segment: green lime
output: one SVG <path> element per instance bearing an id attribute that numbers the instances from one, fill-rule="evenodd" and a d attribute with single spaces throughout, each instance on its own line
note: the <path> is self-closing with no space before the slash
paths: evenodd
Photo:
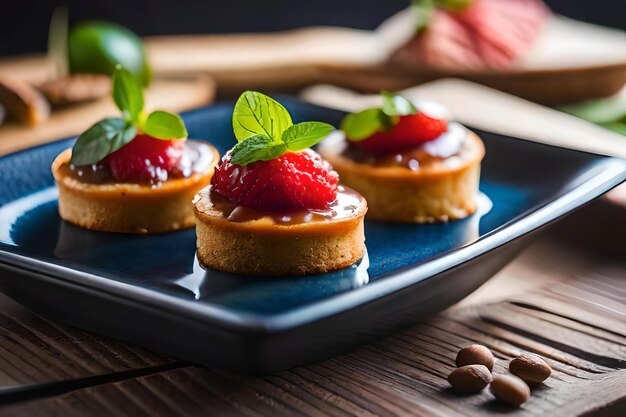
<path id="1" fill-rule="evenodd" d="M 128 29 L 116 24 L 105 22 L 94 21 L 79 23 L 70 30 L 68 38 L 69 67 L 71 73 L 91 73 L 112 74 L 118 63 L 132 73 L 146 86 L 150 83 L 152 75 L 147 59 L 145 49 L 140 38 Z"/>

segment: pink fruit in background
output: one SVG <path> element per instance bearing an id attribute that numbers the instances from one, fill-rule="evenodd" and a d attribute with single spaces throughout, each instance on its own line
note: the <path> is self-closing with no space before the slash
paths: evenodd
<path id="1" fill-rule="evenodd" d="M 549 18 L 549 11 L 541 0 L 475 0 L 471 7 L 457 12 L 438 8 L 427 26 L 406 45 L 395 52 L 392 60 L 399 63 L 454 71 L 467 70 L 501 69 L 510 67 L 526 53 L 536 41 Z"/>

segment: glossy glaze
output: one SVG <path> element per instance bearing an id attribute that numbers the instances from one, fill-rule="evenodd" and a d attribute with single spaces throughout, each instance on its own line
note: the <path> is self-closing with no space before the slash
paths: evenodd
<path id="1" fill-rule="evenodd" d="M 177 165 L 170 172 L 160 169 L 155 172 L 155 178 L 149 183 L 154 186 L 158 186 L 169 179 L 174 179 L 189 178 L 195 173 L 200 173 L 204 171 L 211 165 L 214 157 L 210 147 L 205 143 L 195 140 L 186 140 L 184 146 L 183 155 Z M 100 185 L 103 184 L 112 184 L 116 183 L 105 164 L 99 163 L 87 166 L 75 166 L 70 163 L 64 163 L 60 168 L 61 175 L 71 177 L 84 183 Z"/>
<path id="2" fill-rule="evenodd" d="M 355 144 L 348 141 L 337 141 L 338 151 L 342 156 L 361 163 L 382 167 L 402 166 L 414 172 L 420 169 L 429 169 L 439 165 L 444 165 L 449 168 L 454 168 L 462 164 L 471 152 L 468 140 L 469 131 L 459 123 L 451 122 L 446 133 L 442 134 L 436 139 L 425 143 L 411 150 L 402 153 L 375 155 L 365 152 Z"/>
<path id="3" fill-rule="evenodd" d="M 336 200 L 326 210 L 311 210 L 303 209 L 295 211 L 281 212 L 274 212 L 262 211 L 234 204 L 224 197 L 212 190 L 204 198 L 196 197 L 194 203 L 200 212 L 216 211 L 222 217 L 236 223 L 265 220 L 278 225 L 291 225 L 344 220 L 353 216 L 360 211 L 364 203 L 362 197 L 352 190 L 339 186 Z"/>

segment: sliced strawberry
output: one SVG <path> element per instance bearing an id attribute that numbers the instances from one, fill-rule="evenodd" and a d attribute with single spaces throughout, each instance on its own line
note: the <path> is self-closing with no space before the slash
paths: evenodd
<path id="1" fill-rule="evenodd" d="M 226 154 L 221 163 L 216 169 L 212 181 L 214 191 L 236 204 L 260 210 L 273 211 L 286 211 L 304 208 L 309 209 L 327 209 L 337 196 L 338 174 L 315 152 L 309 149 L 299 152 L 289 152 L 277 158 L 267 161 L 259 161 L 243 166 L 230 163 L 230 154 Z"/>
<path id="2" fill-rule="evenodd" d="M 447 131 L 447 120 L 433 118 L 423 113 L 418 113 L 413 115 L 399 116 L 399 120 L 397 124 L 387 131 L 379 132 L 367 139 L 362 141 L 355 142 L 353 143 L 371 154 L 381 154 L 403 152 L 419 146 L 421 144 L 435 139 Z"/>
<path id="3" fill-rule="evenodd" d="M 155 180 L 163 181 L 167 179 L 169 171 L 176 166 L 182 157 L 184 144 L 184 140 L 164 140 L 156 139 L 147 135 L 138 135 L 131 141 L 105 158 L 104 164 L 108 166 L 112 176 L 118 182 L 149 182 Z"/>

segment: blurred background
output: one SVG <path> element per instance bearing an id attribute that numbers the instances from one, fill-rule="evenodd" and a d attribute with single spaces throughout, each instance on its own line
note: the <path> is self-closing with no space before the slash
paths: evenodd
<path id="1" fill-rule="evenodd" d="M 171 34 L 202 33 L 261 32 L 281 30 L 313 25 L 333 25 L 364 29 L 373 29 L 384 20 L 408 5 L 409 0 L 381 0 L 377 1 L 349 0 L 318 0 L 314 1 L 266 0 L 199 1 L 195 0 L 160 1 L 132 1 L 118 0 L 96 1 L 77 0 L 67 1 L 39 0 L 0 0 L 0 55 L 42 52 L 46 49 L 48 27 L 53 10 L 58 6 L 69 7 L 71 22 L 89 19 L 101 19 L 113 21 L 129 28 L 141 36 Z M 545 0 L 554 12 L 576 19 L 626 30 L 626 0 Z"/>
<path id="2" fill-rule="evenodd" d="M 247 88 L 272 93 L 297 94 L 313 102 L 311 91 L 319 91 L 317 104 L 333 107 L 350 95 L 376 94 L 382 90 L 400 91 L 444 78 L 461 78 L 578 116 L 622 135 L 626 135 L 626 0 L 367 0 L 332 0 L 298 1 L 289 0 L 171 1 L 0 0 L 0 151 L 8 151 L 80 133 L 97 120 L 117 112 L 110 98 L 110 74 L 118 63 L 133 72 L 146 88 L 148 106 L 178 112 L 208 105 L 218 99 L 231 100 Z M 334 87 L 333 94 L 322 88 Z"/>

